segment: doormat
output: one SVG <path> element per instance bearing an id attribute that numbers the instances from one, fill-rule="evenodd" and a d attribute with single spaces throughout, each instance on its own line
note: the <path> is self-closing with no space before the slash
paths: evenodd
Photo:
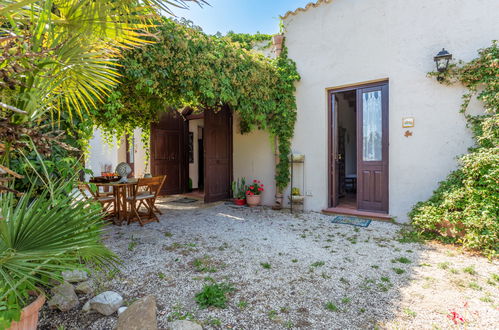
<path id="1" fill-rule="evenodd" d="M 177 203 L 186 204 L 193 203 L 198 201 L 199 200 L 195 199 L 184 197 L 185 198 L 181 198 L 177 200 L 172 201 L 173 203 Z"/>
<path id="2" fill-rule="evenodd" d="M 345 224 L 361 227 L 368 227 L 372 220 L 370 219 L 366 219 L 350 216 L 335 216 L 331 221 L 332 223 Z"/>

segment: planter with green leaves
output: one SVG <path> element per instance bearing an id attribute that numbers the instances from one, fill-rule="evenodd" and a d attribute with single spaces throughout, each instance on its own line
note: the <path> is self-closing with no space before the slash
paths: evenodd
<path id="1" fill-rule="evenodd" d="M 303 203 L 304 199 L 304 197 L 301 193 L 299 188 L 293 187 L 291 191 L 291 198 L 293 202 L 294 203 L 298 204 Z"/>
<path id="2" fill-rule="evenodd" d="M 117 257 L 102 244 L 101 237 L 104 224 L 101 207 L 86 199 L 77 199 L 73 187 L 74 180 L 64 178 L 55 182 L 44 181 L 48 184 L 40 194 L 36 195 L 33 189 L 18 197 L 11 193 L 4 193 L 0 195 L 0 269 L 0 328 L 25 329 L 35 329 L 38 311 L 44 303 L 43 291 L 50 287 L 51 280 L 62 281 L 61 271 L 81 268 L 85 262 L 90 261 L 97 266 L 111 266 L 118 262 Z M 40 297 L 30 300 L 30 295 L 33 291 Z M 23 321 L 32 323 L 23 325 Z"/>
<path id="3" fill-rule="evenodd" d="M 236 205 L 245 205 L 246 203 L 246 193 L 247 187 L 245 178 L 240 178 L 242 179 L 237 179 L 237 181 L 232 181 L 232 186 L 233 200 Z"/>

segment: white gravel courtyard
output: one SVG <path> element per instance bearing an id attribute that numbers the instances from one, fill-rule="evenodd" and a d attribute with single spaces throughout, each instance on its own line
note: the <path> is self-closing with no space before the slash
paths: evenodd
<path id="1" fill-rule="evenodd" d="M 463 326 L 469 329 L 494 329 L 499 321 L 499 263 L 443 246 L 400 242 L 400 225 L 374 221 L 366 228 L 330 223 L 331 217 L 315 213 L 292 215 L 287 211 L 274 211 L 267 208 L 239 208 L 221 203 L 207 206 L 200 203 L 183 205 L 167 202 L 158 204 L 163 213 L 160 223 L 151 223 L 141 228 L 137 223 L 127 226 L 110 226 L 104 242 L 124 261 L 119 271 L 94 276 L 96 292 L 112 290 L 120 293 L 128 304 L 151 293 L 157 298 L 159 328 L 166 329 L 173 320 L 186 319 L 200 323 L 206 329 L 284 329 L 289 328 L 312 329 L 442 329 Z M 81 312 L 81 306 L 89 297 L 85 297 L 78 308 L 66 313 L 42 309 L 41 329 L 111 329 L 116 325 L 117 315 L 106 316 Z M 202 309 L 196 303 L 195 296 L 204 286 L 213 282 L 230 284 L 234 290 L 228 294 L 228 303 L 226 309 L 212 308 Z"/>

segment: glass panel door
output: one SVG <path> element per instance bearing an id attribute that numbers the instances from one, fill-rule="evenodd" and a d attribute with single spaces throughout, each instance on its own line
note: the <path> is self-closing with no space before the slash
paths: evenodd
<path id="1" fill-rule="evenodd" d="M 382 140 L 383 136 L 382 131 L 382 93 L 380 89 L 379 91 L 362 92 L 362 116 L 363 120 L 362 125 L 363 125 L 362 132 L 363 133 L 362 140 L 363 144 L 362 157 L 363 161 L 382 161 Z"/>
<path id="2" fill-rule="evenodd" d="M 381 84 L 376 86 L 362 88 L 357 91 L 358 107 L 357 133 L 358 139 L 357 154 L 358 152 L 357 175 L 357 205 L 360 210 L 388 213 L 388 97 L 388 84 Z"/>

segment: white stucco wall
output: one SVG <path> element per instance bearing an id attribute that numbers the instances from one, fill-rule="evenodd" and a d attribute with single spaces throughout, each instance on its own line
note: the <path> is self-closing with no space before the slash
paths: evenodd
<path id="1" fill-rule="evenodd" d="M 458 112 L 464 87 L 439 85 L 434 79 L 426 78 L 426 73 L 434 70 L 433 56 L 444 47 L 458 59 L 466 61 L 476 58 L 478 49 L 489 46 L 492 40 L 499 38 L 499 0 L 420 0 L 416 1 L 398 0 L 336 0 L 285 19 L 286 31 L 286 44 L 289 50 L 289 57 L 295 60 L 302 79 L 297 85 L 298 120 L 293 141 L 293 149 L 303 151 L 306 155 L 307 191 L 313 194 L 306 199 L 305 209 L 319 211 L 328 206 L 327 135 L 327 89 L 352 84 L 357 84 L 380 79 L 389 79 L 389 151 L 390 155 L 389 188 L 389 213 L 400 221 L 407 221 L 407 213 L 415 202 L 427 199 L 440 181 L 444 179 L 457 165 L 455 157 L 465 152 L 472 143 L 471 136 L 463 116 Z M 412 137 L 406 138 L 401 123 L 402 117 L 415 116 L 415 125 Z M 481 111 L 475 102 L 473 112 Z M 266 170 L 261 165 L 255 174 Z"/>
<path id="2" fill-rule="evenodd" d="M 111 169 L 114 170 L 119 162 L 118 159 L 119 154 L 118 151 L 118 145 L 114 144 L 110 145 L 104 141 L 101 130 L 95 129 L 93 138 L 89 142 L 89 154 L 86 160 L 86 168 L 92 170 L 94 176 L 100 176 L 103 170 L 105 165 L 111 165 Z"/>
<path id="3" fill-rule="evenodd" d="M 86 168 L 92 170 L 94 176 L 100 176 L 104 165 L 110 164 L 113 172 L 120 162 L 126 162 L 126 148 L 125 139 L 121 137 L 120 141 L 116 141 L 110 145 L 104 141 L 101 131 L 99 129 L 95 129 L 93 138 L 89 142 L 90 147 L 88 156 L 86 162 Z M 136 129 L 134 132 L 135 146 L 134 144 L 135 162 L 135 177 L 143 177 L 144 173 L 148 173 L 149 167 L 146 163 L 146 151 L 141 139 L 141 129 Z"/>
<path id="4" fill-rule="evenodd" d="M 235 112 L 233 123 L 233 176 L 236 181 L 239 178 L 246 178 L 247 183 L 251 183 L 254 179 L 259 180 L 265 185 L 265 190 L 262 195 L 262 204 L 270 206 L 274 204 L 275 188 L 275 182 L 274 177 L 275 169 L 274 152 L 270 135 L 264 131 L 258 130 L 245 134 L 240 134 L 239 123 L 239 118 Z"/>

